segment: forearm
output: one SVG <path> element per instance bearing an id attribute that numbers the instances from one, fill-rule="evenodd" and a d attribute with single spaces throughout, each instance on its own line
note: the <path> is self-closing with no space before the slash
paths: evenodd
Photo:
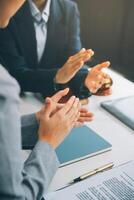
<path id="1" fill-rule="evenodd" d="M 46 95 L 47 96 L 51 96 L 54 92 L 54 88 L 53 81 L 55 76 L 57 72 L 57 69 L 45 70 L 37 69 L 39 70 L 30 70 L 29 69 L 22 71 L 23 70 L 19 70 L 12 72 L 12 74 L 18 81 L 20 85 L 22 90 L 25 91 L 34 92 L 38 92 Z"/>
<path id="2" fill-rule="evenodd" d="M 23 184 L 24 190 L 27 196 L 25 197 L 28 199 L 35 199 L 40 200 L 42 196 L 42 195 L 46 193 L 49 185 L 52 179 L 58 168 L 59 164 L 59 162 L 56 155 L 54 150 L 53 149 L 48 143 L 44 142 L 38 142 L 34 148 L 32 152 L 27 160 L 24 165 L 23 174 Z"/>
<path id="3" fill-rule="evenodd" d="M 2 53 L 2 57 L 5 63 L 5 66 L 13 77 L 15 77 L 15 78 L 19 83 L 22 91 L 35 92 L 44 93 L 48 96 L 52 95 L 54 92 L 53 80 L 56 74 L 58 69 L 54 68 L 55 69 L 47 69 L 49 70 L 43 69 L 32 69 L 32 67 L 27 65 L 27 64 L 23 56 L 16 54 L 16 56 L 8 54 L 9 55 Z"/>
<path id="4" fill-rule="evenodd" d="M 0 153 L 1 151 L 0 161 L 1 165 L 0 166 L 0 200 L 2 196 L 2 199 L 5 200 L 18 198 L 21 194 L 22 196 L 22 191 L 21 187 L 19 183 L 21 182 L 21 172 L 22 164 L 20 155 L 20 148 L 21 144 L 20 135 L 20 127 L 19 106 L 19 93 L 18 86 L 16 83 L 3 68 L 0 67 L 0 110 L 1 108 L 0 115 Z"/>
<path id="5" fill-rule="evenodd" d="M 19 93 L 18 86 L 13 78 L 12 79 L 4 69 L 0 67 L 0 105 L 1 109 L 0 116 L 0 150 L 1 154 L 0 159 L 0 199 L 5 200 L 18 200 L 16 199 L 24 200 L 35 199 L 40 200 L 42 196 L 46 191 L 51 180 L 58 167 L 58 161 L 55 153 L 51 146 L 47 143 L 43 142 L 38 142 L 25 164 L 23 164 L 21 157 L 21 127 L 19 109 Z M 22 123 L 24 128 L 24 124 Z"/>

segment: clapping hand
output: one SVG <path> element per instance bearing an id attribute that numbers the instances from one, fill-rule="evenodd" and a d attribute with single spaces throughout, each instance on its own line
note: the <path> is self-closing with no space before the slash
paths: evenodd
<path id="1" fill-rule="evenodd" d="M 60 91 L 50 98 L 46 98 L 46 103 L 41 110 L 37 113 L 36 112 L 36 116 L 39 122 L 39 139 L 43 141 L 45 141 L 49 143 L 55 148 L 62 142 L 69 133 L 73 127 L 76 127 L 81 125 L 85 122 L 87 121 L 91 121 L 93 118 L 93 114 L 87 111 L 86 109 L 82 108 L 78 98 L 74 96 L 73 96 L 64 104 L 60 104 L 58 103 L 62 97 L 66 95 L 69 91 L 68 87 L 67 89 Z"/>
<path id="2" fill-rule="evenodd" d="M 108 75 L 102 71 L 104 68 L 108 68 L 110 66 L 110 62 L 108 61 L 106 62 L 102 62 L 104 63 L 99 64 L 92 68 L 87 76 L 85 81 L 85 85 L 89 90 L 90 92 L 94 94 L 105 84 L 107 79 L 108 79 Z"/>

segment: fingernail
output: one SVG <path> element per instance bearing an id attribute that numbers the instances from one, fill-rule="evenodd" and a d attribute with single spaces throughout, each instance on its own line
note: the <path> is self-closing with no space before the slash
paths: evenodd
<path id="1" fill-rule="evenodd" d="M 80 52 L 83 52 L 87 49 L 84 48 L 82 48 Z"/>
<path id="2" fill-rule="evenodd" d="M 94 51 L 92 51 L 92 57 L 94 55 Z"/>
<path id="3" fill-rule="evenodd" d="M 91 55 L 94 55 L 94 51 L 91 49 L 89 49 L 88 52 L 90 52 Z"/>
<path id="4" fill-rule="evenodd" d="M 94 51 L 92 50 L 90 50 L 91 54 L 94 55 Z"/>
<path id="5" fill-rule="evenodd" d="M 46 104 L 50 103 L 50 99 L 48 98 L 46 98 L 45 102 Z"/>
<path id="6" fill-rule="evenodd" d="M 71 90 L 69 88 L 65 88 L 66 92 L 67 91 Z"/>
<path id="7" fill-rule="evenodd" d="M 108 65 L 112 64 L 108 61 L 106 61 L 106 64 Z"/>
<path id="8" fill-rule="evenodd" d="M 73 96 L 72 95 L 71 99 L 75 99 L 77 97 Z"/>

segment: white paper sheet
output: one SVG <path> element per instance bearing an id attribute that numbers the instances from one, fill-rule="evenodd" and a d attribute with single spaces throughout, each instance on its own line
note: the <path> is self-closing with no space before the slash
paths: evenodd
<path id="1" fill-rule="evenodd" d="M 108 171 L 89 178 L 79 183 L 62 190 L 52 193 L 47 196 L 46 200 L 134 200 L 134 161 L 129 162 L 123 165 Z"/>

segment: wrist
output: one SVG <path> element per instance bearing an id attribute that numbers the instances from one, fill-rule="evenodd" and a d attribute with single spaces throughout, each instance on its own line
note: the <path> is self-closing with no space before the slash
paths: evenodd
<path id="1" fill-rule="evenodd" d="M 95 93 L 93 91 L 93 82 L 96 82 L 89 78 L 91 77 L 87 76 L 87 78 L 85 80 L 85 86 L 91 93 Z"/>
<path id="2" fill-rule="evenodd" d="M 46 135 L 39 135 L 39 140 L 43 142 L 47 142 L 50 146 L 51 145 L 52 148 L 55 149 L 56 149 L 58 145 L 56 143 L 54 140 Z"/>
<path id="3" fill-rule="evenodd" d="M 56 78 L 54 78 L 53 83 L 54 91 L 57 92 L 61 90 L 63 90 L 67 88 L 68 87 L 67 84 L 58 83 L 56 80 Z"/>
<path id="4" fill-rule="evenodd" d="M 54 80 L 54 82 L 58 84 L 62 84 L 60 81 L 60 75 L 59 77 L 60 71 L 60 69 L 59 69 L 56 74 Z"/>
<path id="5" fill-rule="evenodd" d="M 55 83 L 60 84 L 66 84 L 68 82 L 67 79 L 67 72 L 63 69 L 65 68 L 60 68 L 57 72 L 54 79 Z"/>
<path id="6" fill-rule="evenodd" d="M 38 123 L 40 122 L 40 111 L 39 111 L 35 113 L 35 116 Z"/>
<path id="7" fill-rule="evenodd" d="M 53 81 L 55 82 L 53 83 L 58 83 L 57 73 L 56 76 L 55 76 Z"/>
<path id="8" fill-rule="evenodd" d="M 87 89 L 91 89 L 89 87 L 89 84 L 88 75 L 85 80 L 84 85 Z"/>

